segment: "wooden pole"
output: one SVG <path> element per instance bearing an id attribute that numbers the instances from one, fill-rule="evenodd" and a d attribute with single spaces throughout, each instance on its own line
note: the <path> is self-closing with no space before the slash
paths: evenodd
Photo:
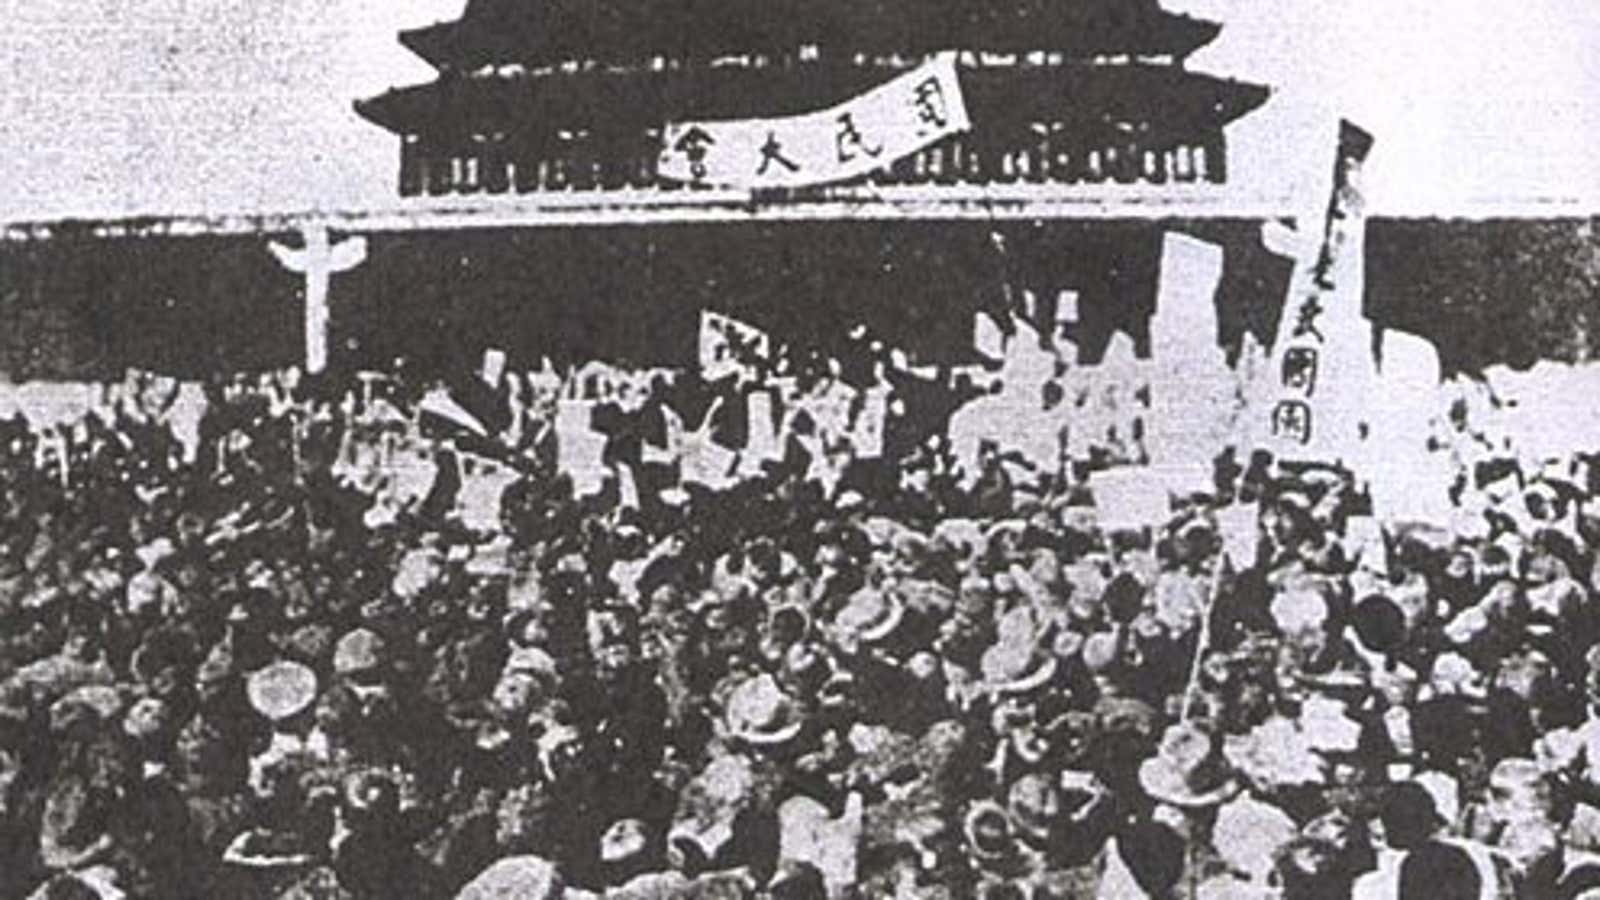
<path id="1" fill-rule="evenodd" d="M 1206 603 L 1200 620 L 1196 646 L 1185 691 L 1180 719 L 1185 722 L 1189 720 L 1199 686 L 1202 664 L 1211 639 L 1212 623 L 1213 615 L 1220 592 L 1223 574 L 1230 561 L 1226 550 L 1220 552 L 1217 560 L 1214 565 Z"/>

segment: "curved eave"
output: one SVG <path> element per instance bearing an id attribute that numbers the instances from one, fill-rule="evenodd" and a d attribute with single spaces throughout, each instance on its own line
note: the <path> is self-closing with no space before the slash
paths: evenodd
<path id="1" fill-rule="evenodd" d="M 470 54 L 464 54 L 460 39 L 464 36 L 463 26 L 457 21 L 448 21 L 413 29 L 402 30 L 398 34 L 399 43 L 436 68 L 442 68 L 453 65 L 456 61 Z"/>
<path id="2" fill-rule="evenodd" d="M 539 6 L 521 7 L 515 13 L 482 13 L 398 33 L 402 44 L 439 70 L 467 71 L 513 63 L 535 68 L 576 60 L 591 60 L 604 65 L 638 65 L 658 56 L 695 62 L 741 54 L 793 54 L 803 45 L 817 46 L 824 55 L 928 53 L 957 46 L 996 52 L 1058 51 L 1080 59 L 1101 56 L 1169 56 L 1181 60 L 1216 39 L 1221 23 L 1157 10 L 1085 19 L 1073 4 L 1037 2 L 1004 9 L 977 5 L 940 20 L 920 8 L 898 15 L 875 4 L 822 9 L 811 4 L 788 11 L 730 11 L 714 17 L 701 10 L 613 7 L 586 15 L 558 15 Z"/>
<path id="3" fill-rule="evenodd" d="M 806 65 L 790 69 L 759 70 L 726 68 L 684 72 L 593 72 L 504 76 L 445 76 L 433 82 L 398 89 L 355 103 L 357 113 L 396 134 L 439 136 L 548 131 L 564 128 L 619 132 L 652 128 L 670 120 L 769 117 L 799 114 L 837 104 L 893 76 L 893 69 Z M 1259 107 L 1268 98 L 1268 88 L 1166 66 L 1126 65 L 1037 68 L 989 67 L 963 70 L 961 80 L 977 131 L 988 125 L 1035 121 L 1096 122 L 1144 122 L 1175 129 L 1224 125 Z"/>

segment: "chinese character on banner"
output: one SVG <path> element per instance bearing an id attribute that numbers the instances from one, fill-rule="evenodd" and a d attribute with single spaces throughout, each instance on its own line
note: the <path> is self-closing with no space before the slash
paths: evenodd
<path id="1" fill-rule="evenodd" d="M 839 131 L 836 137 L 839 163 L 846 163 L 856 158 L 858 152 L 870 157 L 878 157 L 883 151 L 882 144 L 870 145 L 866 140 L 855 123 L 853 113 L 847 112 L 838 116 Z"/>
<path id="2" fill-rule="evenodd" d="M 690 170 L 696 182 L 703 181 L 707 173 L 706 158 L 710 146 L 716 143 L 714 138 L 703 129 L 696 127 L 688 130 L 674 142 L 674 149 L 688 160 Z"/>
<path id="3" fill-rule="evenodd" d="M 800 171 L 800 166 L 783 155 L 783 148 L 774 131 L 769 131 L 767 139 L 761 149 L 762 157 L 756 174 L 763 175 L 767 173 L 769 165 L 775 162 L 791 172 L 796 172 Z"/>
<path id="4" fill-rule="evenodd" d="M 1315 324 L 1325 310 L 1314 293 L 1309 296 L 1301 303 L 1296 312 L 1296 320 L 1291 336 L 1297 338 L 1308 336 L 1314 337 L 1318 342 L 1326 340 Z"/>
<path id="5" fill-rule="evenodd" d="M 929 77 L 916 85 L 913 102 L 918 122 L 923 125 L 942 129 L 948 124 L 948 113 L 941 82 L 935 77 Z"/>
<path id="6" fill-rule="evenodd" d="M 1303 445 L 1309 444 L 1312 438 L 1312 410 L 1306 402 L 1294 400 L 1286 400 L 1278 403 L 1272 414 L 1272 427 L 1274 436 L 1287 439 Z"/>
<path id="7" fill-rule="evenodd" d="M 1284 387 L 1303 392 L 1308 397 L 1314 393 L 1318 366 L 1318 354 L 1314 348 L 1302 347 L 1295 347 L 1287 350 L 1283 358 L 1281 377 L 1281 382 Z"/>

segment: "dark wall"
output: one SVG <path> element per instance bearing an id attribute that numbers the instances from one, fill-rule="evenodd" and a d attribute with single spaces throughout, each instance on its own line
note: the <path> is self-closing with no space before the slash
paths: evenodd
<path id="1" fill-rule="evenodd" d="M 1575 360 L 1597 356 L 1595 325 L 1600 323 L 1600 242 L 1596 241 L 1594 219 L 1496 220 L 1477 222 L 1378 219 L 1368 225 L 1366 307 L 1378 323 L 1428 337 L 1440 347 L 1441 363 L 1447 371 L 1471 371 L 1499 362 L 1525 367 L 1540 359 Z"/>
<path id="2" fill-rule="evenodd" d="M 710 307 L 748 320 L 789 341 L 829 348 L 859 322 L 930 361 L 969 359 L 972 312 L 1020 303 L 1022 287 L 1047 297 L 1062 289 L 1079 290 L 1082 321 L 1073 334 L 1083 359 L 1095 360 L 1112 334 L 1124 330 L 1140 342 L 1155 306 L 1161 233 L 1175 229 L 1225 246 L 1225 269 L 1218 301 L 1220 343 L 1233 349 L 1246 330 L 1271 341 L 1291 265 L 1261 248 L 1256 221 L 1203 222 L 885 223 L 853 222 L 451 231 L 372 235 L 368 262 L 333 279 L 331 356 L 337 366 L 380 365 L 400 355 L 430 366 L 475 358 L 483 346 L 501 346 L 532 365 L 545 353 L 558 362 L 596 358 L 635 364 L 686 364 L 694 358 L 698 309 Z M 22 378 L 117 375 L 127 364 L 185 374 L 279 366 L 302 358 L 300 282 L 266 251 L 271 235 L 104 239 L 70 236 L 0 246 L 0 367 Z M 1366 311 L 1379 323 L 1434 338 L 1449 369 L 1593 354 L 1592 322 L 1600 316 L 1600 248 L 1584 220 L 1467 223 L 1378 219 L 1369 225 Z"/>
<path id="3" fill-rule="evenodd" d="M 278 365 L 302 356 L 301 307 L 297 282 L 274 261 L 261 237 L 156 238 L 111 240 L 69 235 L 44 241 L 0 245 L 0 332 L 5 335 L 0 366 L 15 377 L 64 378 L 118 375 L 126 364 L 181 374 L 198 374 L 223 368 L 252 369 Z"/>

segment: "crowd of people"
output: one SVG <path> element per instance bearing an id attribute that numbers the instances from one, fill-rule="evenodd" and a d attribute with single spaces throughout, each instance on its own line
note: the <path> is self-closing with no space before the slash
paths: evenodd
<path id="1" fill-rule="evenodd" d="M 1485 495 L 1476 529 L 1374 520 L 1356 473 L 1253 456 L 1218 458 L 1210 486 L 1177 498 L 1163 517 L 1133 528 L 1110 510 L 1086 464 L 1024 478 L 992 451 L 964 473 L 936 440 L 891 465 L 863 460 L 823 483 L 806 460 L 775 453 L 753 477 L 718 488 L 672 482 L 672 472 L 582 495 L 551 454 L 518 454 L 492 524 L 461 514 L 462 478 L 433 475 L 419 499 L 373 515 L 381 485 L 351 475 L 356 421 L 314 383 L 219 386 L 186 447 L 165 424 L 117 412 L 88 418 L 42 453 L 37 433 L 19 418 L 0 426 L 0 896 L 55 898 L 577 898 L 1600 897 L 1600 625 L 1594 609 L 1600 470 L 1579 457 L 1536 469 L 1493 458 L 1462 472 L 1462 494 Z M 473 452 L 441 433 L 426 444 L 444 474 Z"/>

